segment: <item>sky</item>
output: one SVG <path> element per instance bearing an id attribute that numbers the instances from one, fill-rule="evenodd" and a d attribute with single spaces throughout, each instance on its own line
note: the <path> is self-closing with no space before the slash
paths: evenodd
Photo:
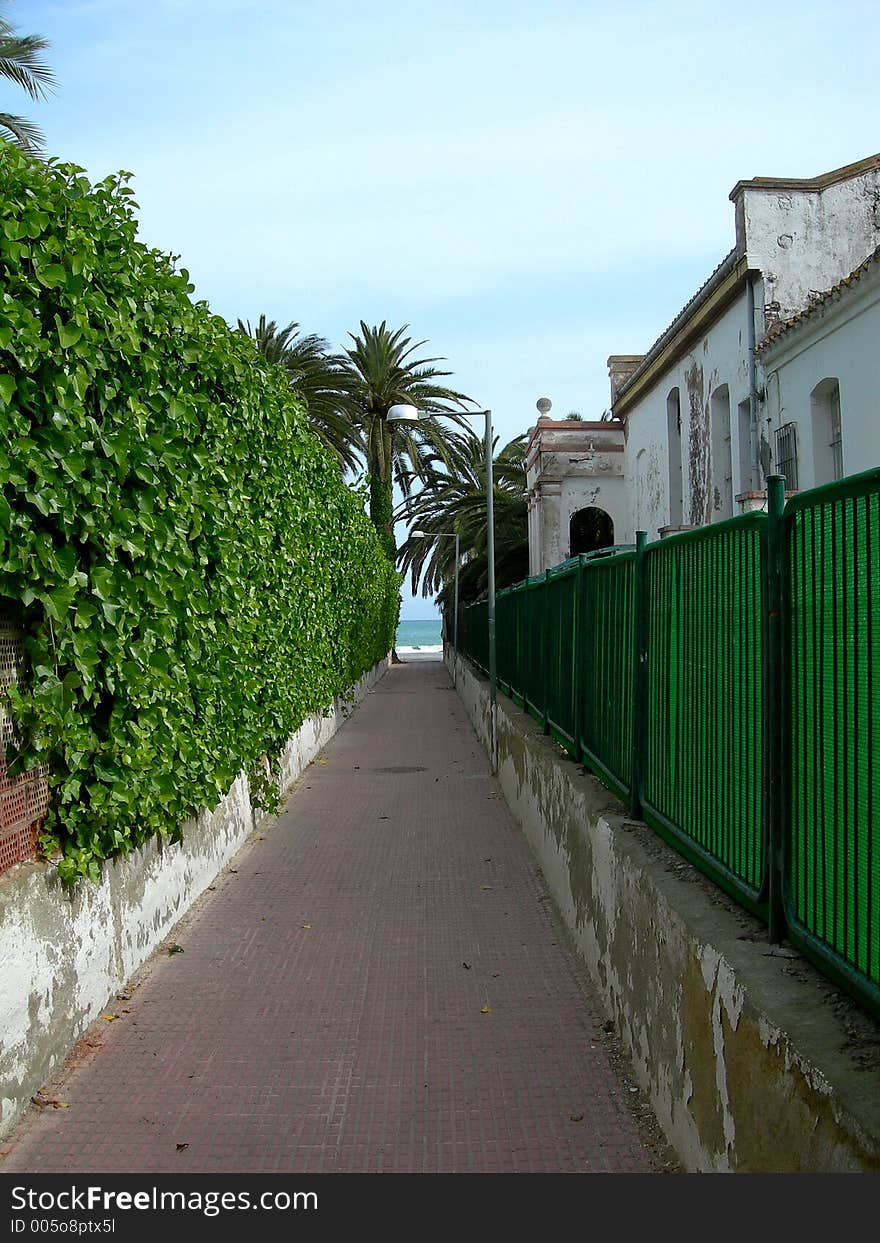
<path id="1" fill-rule="evenodd" d="M 200 298 L 225 319 L 295 321 L 341 349 L 361 323 L 403 326 L 453 373 L 448 383 L 489 410 L 502 444 L 535 424 L 537 399 L 551 399 L 551 417 L 599 418 L 610 403 L 607 356 L 645 352 L 734 244 L 732 186 L 754 176 L 811 177 L 880 151 L 880 102 L 876 64 L 880 15 L 878 0 L 710 3 L 567 0 L 383 0 L 11 0 L 4 12 L 20 32 L 45 35 L 58 89 L 38 103 L 0 83 L 0 110 L 22 113 L 42 126 L 49 154 L 84 167 L 94 181 L 119 170 L 132 172 L 141 240 L 180 257 Z M 403 617 L 435 617 L 434 603 L 414 596 L 404 585 Z"/>

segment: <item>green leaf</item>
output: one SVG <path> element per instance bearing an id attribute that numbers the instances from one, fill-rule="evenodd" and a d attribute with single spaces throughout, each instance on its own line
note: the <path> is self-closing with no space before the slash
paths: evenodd
<path id="1" fill-rule="evenodd" d="M 6 406 L 10 403 L 17 387 L 17 383 L 14 377 L 7 375 L 0 375 L 0 398 Z"/>
<path id="2" fill-rule="evenodd" d="M 99 567 L 92 570 L 91 577 L 93 594 L 97 596 L 99 600 L 106 601 L 110 599 L 114 591 L 115 581 L 113 570 Z"/>
<path id="3" fill-rule="evenodd" d="M 82 335 L 82 330 L 78 324 L 71 324 L 63 325 L 58 323 L 58 331 L 59 343 L 63 349 L 69 348 L 76 344 L 80 339 Z"/>
<path id="4" fill-rule="evenodd" d="M 37 279 L 44 287 L 53 288 L 63 283 L 66 277 L 66 270 L 61 264 L 50 264 L 43 267 L 37 267 L 36 272 Z"/>

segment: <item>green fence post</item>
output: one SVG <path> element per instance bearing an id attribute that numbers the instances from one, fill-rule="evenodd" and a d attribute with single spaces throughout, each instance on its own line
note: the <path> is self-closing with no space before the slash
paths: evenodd
<path id="1" fill-rule="evenodd" d="M 582 735 L 582 645 L 579 641 L 579 633 L 583 610 L 583 594 L 584 558 L 582 554 L 578 558 L 578 565 L 575 582 L 574 603 L 574 616 L 572 641 L 573 713 L 573 727 L 575 750 L 574 757 L 579 764 L 583 762 Z"/>
<path id="2" fill-rule="evenodd" d="M 785 531 L 784 519 L 785 479 L 784 475 L 771 475 L 767 479 L 768 501 L 767 548 L 765 581 L 766 638 L 764 668 L 765 726 L 765 773 L 763 807 L 768 874 L 768 937 L 771 944 L 780 944 L 784 936 L 785 922 L 782 891 L 783 877 L 784 783 L 783 760 L 783 703 L 782 684 L 784 672 L 783 634 Z"/>
<path id="3" fill-rule="evenodd" d="M 646 759 L 647 727 L 648 596 L 645 569 L 645 554 L 647 543 L 647 533 L 639 530 L 636 535 L 635 593 L 634 602 L 634 651 L 632 741 L 630 812 L 633 818 L 640 818 L 642 813 L 641 794 L 641 785 Z"/>
<path id="4" fill-rule="evenodd" d="M 543 733 L 548 736 L 550 732 L 549 720 L 548 663 L 547 655 L 548 649 L 549 597 L 549 570 L 545 570 L 542 591 L 542 610 L 543 622 L 542 626 L 541 663 L 541 705 Z"/>

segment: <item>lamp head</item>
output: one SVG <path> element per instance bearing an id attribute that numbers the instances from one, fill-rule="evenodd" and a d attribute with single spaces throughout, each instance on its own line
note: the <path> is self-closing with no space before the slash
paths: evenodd
<path id="1" fill-rule="evenodd" d="M 409 422 L 418 422 L 420 417 L 418 409 L 414 405 L 401 403 L 390 406 L 385 418 L 388 423 Z"/>

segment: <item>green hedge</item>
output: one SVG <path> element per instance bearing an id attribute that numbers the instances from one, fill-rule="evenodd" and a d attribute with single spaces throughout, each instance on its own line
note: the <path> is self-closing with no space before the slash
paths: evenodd
<path id="1" fill-rule="evenodd" d="M 37 164 L 0 141 L 0 595 L 22 603 L 29 676 L 10 696 L 27 748 L 18 763 L 49 762 L 53 797 L 46 847 L 64 849 L 61 876 L 98 875 L 98 860 L 131 848 L 155 833 L 175 838 L 183 820 L 201 806 L 213 806 L 240 770 L 277 751 L 307 715 L 325 706 L 392 647 L 400 582 L 363 510 L 363 499 L 341 483 L 337 466 L 311 433 L 280 369 L 264 363 L 251 342 L 190 297 L 193 287 L 173 259 L 139 243 L 126 174 L 92 185 L 77 167 Z"/>

